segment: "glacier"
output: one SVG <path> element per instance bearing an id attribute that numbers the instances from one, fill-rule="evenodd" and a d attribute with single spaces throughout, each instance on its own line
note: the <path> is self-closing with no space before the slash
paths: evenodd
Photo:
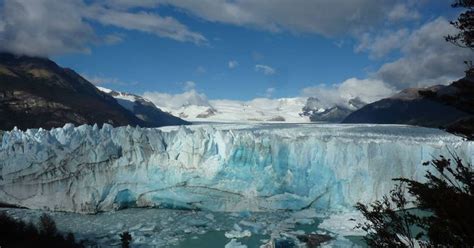
<path id="1" fill-rule="evenodd" d="M 440 155 L 449 156 L 453 151 L 465 161 L 472 163 L 474 159 L 474 143 L 440 130 L 402 125 L 292 124 L 262 124 L 210 124 L 156 128 L 97 126 L 84 125 L 76 127 L 70 124 L 52 130 L 34 129 L 23 131 L 15 129 L 3 134 L 0 150 L 0 203 L 36 209 L 85 213 L 94 213 L 132 207 L 150 207 L 184 209 L 198 209 L 229 212 L 246 211 L 301 210 L 311 208 L 330 211 L 349 209 L 357 202 L 369 203 L 390 191 L 394 183 L 391 179 L 400 176 L 422 180 L 427 168 L 422 163 Z"/>

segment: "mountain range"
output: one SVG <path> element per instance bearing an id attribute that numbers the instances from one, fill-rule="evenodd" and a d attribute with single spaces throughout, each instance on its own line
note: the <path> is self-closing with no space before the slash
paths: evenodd
<path id="1" fill-rule="evenodd" d="M 474 131 L 474 77 L 471 75 L 456 81 L 449 85 L 438 85 L 425 88 L 412 88 L 406 89 L 390 97 L 368 104 L 357 98 L 350 99 L 341 104 L 329 105 L 315 97 L 306 98 L 302 97 L 274 99 L 260 98 L 249 101 L 221 100 L 191 101 L 175 106 L 159 98 L 148 99 L 143 96 L 117 91 L 95 86 L 73 70 L 61 67 L 49 59 L 0 53 L 0 130 L 9 130 L 16 126 L 21 129 L 34 128 L 50 128 L 63 126 L 67 123 L 79 124 L 111 124 L 115 126 L 134 125 L 145 127 L 156 127 L 170 125 L 185 125 L 191 122 L 246 122 L 250 121 L 261 122 L 329 122 L 395 124 L 406 124 L 440 128 L 472 138 Z"/>
<path id="2" fill-rule="evenodd" d="M 158 97 L 150 96 L 154 103 L 161 109 L 181 118 L 194 122 L 286 122 L 295 123 L 318 122 L 340 122 L 349 114 L 366 104 L 356 98 L 350 100 L 346 103 L 337 105 L 330 105 L 313 97 L 301 97 L 270 99 L 268 98 L 257 98 L 249 101 L 227 100 L 205 100 L 201 99 L 197 102 L 196 97 L 189 95 L 190 100 L 178 105 L 169 104 Z"/>
<path id="3" fill-rule="evenodd" d="M 472 139 L 474 132 L 474 78 L 471 74 L 446 86 L 442 85 L 438 85 L 425 88 L 412 88 L 404 90 L 394 96 L 371 103 L 348 115 L 343 121 L 345 123 L 366 123 L 389 124 L 406 124 L 430 127 L 441 128 L 451 132 L 462 134 Z"/>
<path id="4" fill-rule="evenodd" d="M 183 124 L 187 122 L 162 112 L 158 109 L 154 110 L 152 104 L 139 101 L 141 107 L 131 110 L 124 107 L 112 96 L 99 90 L 91 83 L 71 69 L 61 67 L 49 59 L 15 55 L 7 53 L 0 53 L 0 129 L 9 130 L 16 126 L 21 129 L 34 128 L 50 128 L 62 126 L 67 123 L 80 124 L 100 124 L 108 123 L 115 126 L 134 125 L 145 127 L 152 127 Z"/>

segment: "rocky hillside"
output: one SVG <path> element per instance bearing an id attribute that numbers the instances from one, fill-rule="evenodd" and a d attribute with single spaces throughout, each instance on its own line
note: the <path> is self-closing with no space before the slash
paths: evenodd
<path id="1" fill-rule="evenodd" d="M 108 89 L 101 87 L 96 87 L 101 91 L 110 95 L 115 98 L 120 105 L 130 111 L 139 119 L 145 122 L 150 123 L 155 126 L 178 125 L 185 125 L 190 123 L 163 111 L 157 107 L 149 100 L 137 95 Z"/>
<path id="2" fill-rule="evenodd" d="M 9 130 L 16 126 L 21 129 L 32 128 L 49 128 L 62 126 L 66 123 L 81 124 L 99 124 L 108 123 L 115 126 L 132 125 L 137 125 L 145 127 L 160 126 L 153 122 L 138 118 L 131 112 L 124 108 L 111 96 L 100 91 L 92 84 L 71 69 L 63 68 L 48 59 L 14 55 L 5 53 L 0 53 L 0 129 Z"/>
<path id="3" fill-rule="evenodd" d="M 431 127 L 439 127 L 455 133 L 459 133 L 469 137 L 473 137 L 474 129 L 474 77 L 466 77 L 446 86 L 439 85 L 426 88 L 415 88 L 407 89 L 389 98 L 383 99 L 365 106 L 351 114 L 342 122 L 347 123 L 369 123 L 392 124 L 407 124 Z"/>
<path id="4" fill-rule="evenodd" d="M 305 106 L 304 106 L 300 115 L 304 116 L 308 116 L 311 122 L 324 122 L 337 123 L 342 121 L 350 114 L 356 110 L 360 108 L 366 104 L 358 98 L 354 98 L 349 100 L 346 104 L 342 104 L 330 106 L 324 106 L 326 105 L 317 98 L 313 97 L 309 97 L 306 102 Z"/>

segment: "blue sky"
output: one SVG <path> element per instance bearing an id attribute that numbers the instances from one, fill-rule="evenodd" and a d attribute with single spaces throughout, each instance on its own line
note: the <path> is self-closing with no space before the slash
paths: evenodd
<path id="1" fill-rule="evenodd" d="M 249 99 L 263 95 L 267 88 L 276 88 L 275 97 L 298 95 L 301 88 L 316 84 L 340 82 L 351 76 L 363 77 L 366 69 L 375 62 L 369 60 L 366 54 L 355 54 L 351 43 L 340 47 L 335 44 L 339 41 L 316 35 L 294 35 L 287 33 L 276 34 L 247 28 L 201 22 L 197 20 L 191 20 L 190 24 L 212 39 L 209 45 L 198 45 L 165 39 L 139 32 L 127 32 L 123 42 L 114 45 L 93 47 L 91 54 L 74 54 L 55 57 L 59 64 L 73 68 L 83 74 L 107 78 L 115 78 L 126 84 L 105 83 L 104 85 L 126 91 L 157 91 L 175 93 L 181 92 L 185 81 L 195 81 L 197 89 L 206 93 L 211 98 Z M 276 70 L 275 74 L 267 75 L 255 69 L 258 64 L 270 66 Z M 238 65 L 229 69 L 228 61 L 237 61 Z"/>
<path id="2" fill-rule="evenodd" d="M 447 23 L 461 11 L 450 8 L 449 1 L 425 0 L 376 1 L 370 0 L 335 1 L 348 6 L 335 9 L 329 0 L 313 1 L 257 1 L 189 1 L 183 0 L 173 1 L 147 0 L 141 1 L 121 0 L 87 1 L 74 0 L 64 4 L 48 0 L 38 0 L 39 4 L 28 5 L 32 1 L 14 0 L 3 0 L 3 23 L 13 23 L 10 28 L 4 24 L 3 33 L 19 32 L 14 30 L 28 29 L 38 33 L 28 39 L 21 40 L 14 34 L 10 45 L 6 41 L 3 49 L 30 55 L 50 56 L 61 65 L 75 70 L 100 86 L 140 94 L 147 92 L 158 92 L 174 94 L 193 89 L 204 94 L 210 99 L 225 99 L 248 100 L 259 97 L 290 97 L 315 94 L 323 90 L 335 90 L 348 79 L 369 80 L 394 91 L 407 87 L 442 83 L 462 75 L 462 61 L 463 53 L 455 48 L 444 48 L 440 50 L 438 46 L 451 46 L 441 39 L 446 31 L 452 31 Z M 14 19 L 15 11 L 23 11 L 20 7 L 37 13 L 50 28 L 44 32 L 34 23 Z M 431 71 L 425 71 L 426 67 L 445 68 L 448 63 L 437 65 L 436 58 L 423 62 L 434 51 L 440 51 L 439 56 L 454 61 L 460 58 L 460 64 L 446 69 L 442 74 Z M 58 46 L 28 51 L 18 45 L 22 42 L 33 42 L 38 36 Z M 63 17 L 65 25 L 60 25 L 62 36 L 51 34 Z M 359 8 L 360 15 L 354 15 L 354 22 L 342 20 Z M 410 64 L 425 66 L 416 71 Z M 77 10 L 70 19 L 67 11 Z M 438 38 L 429 37 L 435 32 Z M 164 22 L 162 18 L 173 19 Z M 362 85 L 357 89 L 364 90 Z"/>

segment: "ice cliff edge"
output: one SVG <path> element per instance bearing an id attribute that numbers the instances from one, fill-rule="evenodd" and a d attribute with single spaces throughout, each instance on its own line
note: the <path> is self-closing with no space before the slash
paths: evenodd
<path id="1" fill-rule="evenodd" d="M 93 213 L 127 207 L 165 207 L 222 211 L 261 211 L 283 209 L 300 209 L 312 207 L 327 210 L 343 209 L 353 206 L 357 201 L 366 202 L 373 201 L 389 191 L 393 184 L 391 178 L 402 176 L 422 179 L 425 168 L 420 163 L 440 154 L 447 154 L 449 149 L 456 152 L 465 160 L 472 162 L 474 158 L 474 144 L 438 130 L 406 126 L 388 125 L 225 125 L 162 128 L 102 127 L 85 125 L 77 127 L 68 124 L 63 127 L 50 130 L 32 129 L 26 131 L 14 130 L 4 133 L 0 149 L 0 202 L 26 207 L 85 213 Z"/>

